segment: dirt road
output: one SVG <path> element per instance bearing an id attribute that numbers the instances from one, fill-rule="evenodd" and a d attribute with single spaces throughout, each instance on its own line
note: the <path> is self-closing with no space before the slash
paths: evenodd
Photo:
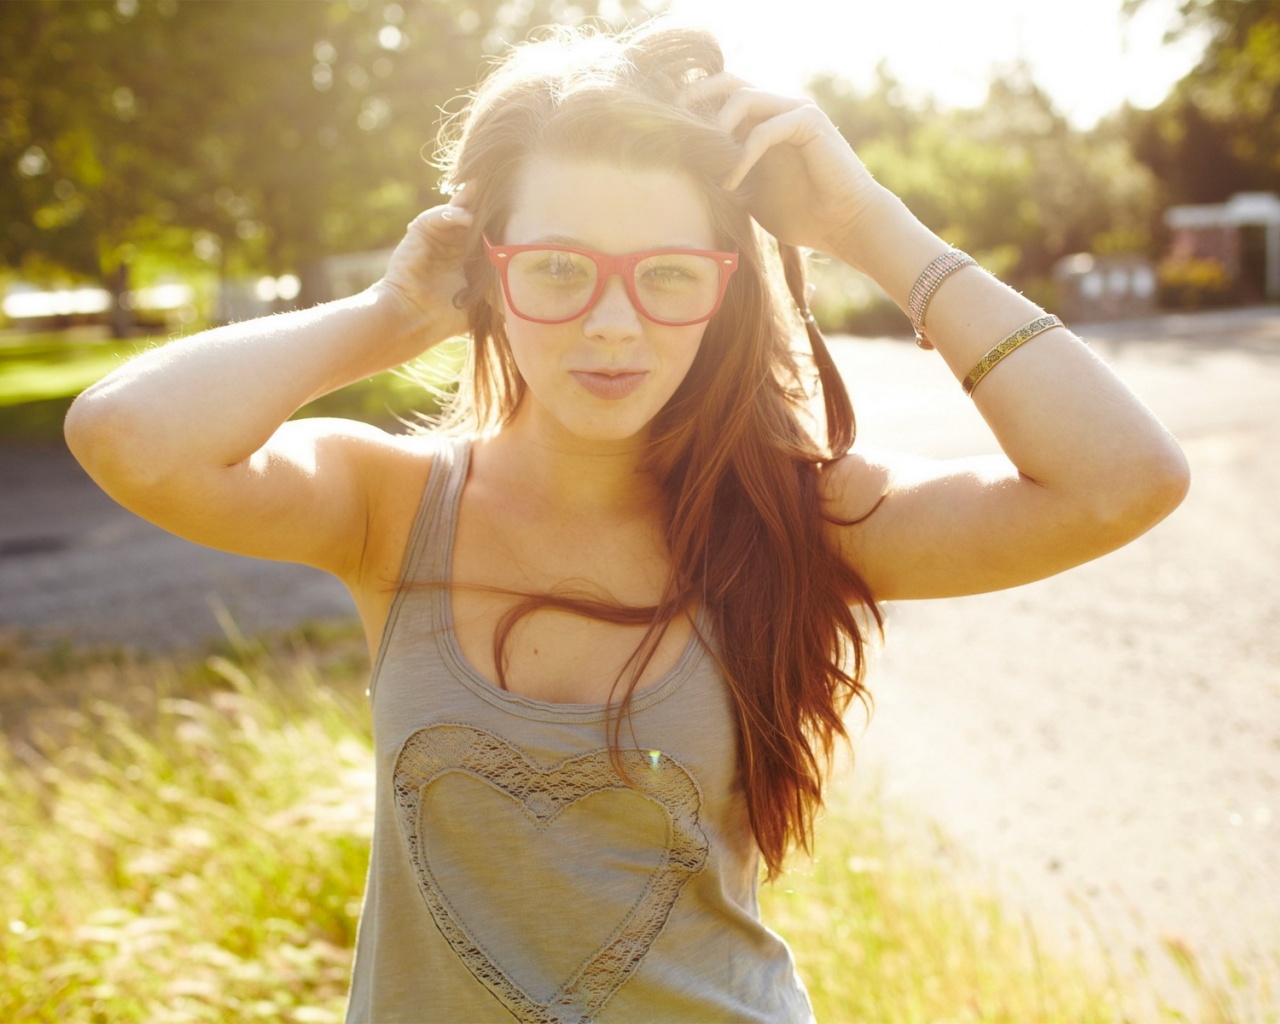
<path id="1" fill-rule="evenodd" d="M 1093 917 L 1122 967 L 1138 945 L 1150 951 L 1153 939 L 1185 942 L 1212 971 L 1215 962 L 1263 957 L 1274 983 L 1280 976 L 1280 474 L 1280 310 L 1197 315 L 1080 330 L 1182 440 L 1194 471 L 1191 494 L 1174 515 L 1134 544 L 1105 558 L 1035 585 L 978 597 L 892 607 L 887 644 L 872 679 L 879 710 L 860 747 L 860 777 L 878 778 L 886 795 L 922 810 L 975 855 L 989 878 L 1021 890 L 1042 912 L 1083 932 Z M 991 448 L 981 424 L 940 365 L 904 348 L 853 345 L 843 352 L 867 440 L 887 445 L 904 436 L 913 450 L 945 455 Z M 905 382 L 908 364 L 917 378 L 909 390 L 874 397 L 881 381 Z"/>
<path id="2" fill-rule="evenodd" d="M 1082 906 L 1120 954 L 1146 936 L 1180 938 L 1209 960 L 1257 949 L 1280 952 L 1280 402 L 1280 309 L 1168 317 L 1081 330 L 1184 442 L 1195 473 L 1191 495 L 1175 515 L 1122 552 L 1039 584 L 985 597 L 897 605 L 889 609 L 888 643 L 871 676 L 879 712 L 860 746 L 859 785 L 878 779 L 885 793 L 941 824 L 999 883 L 1016 887 L 1050 920 L 1079 922 Z M 0 445 L 0 621 L 41 635 L 162 647 L 196 643 L 218 629 L 211 606 L 222 604 L 247 631 L 348 614 L 351 606 L 340 586 L 310 571 L 219 555 L 173 539 L 118 509 L 87 482 L 62 451 Z M 939 360 L 900 341 L 846 341 L 835 346 L 858 408 L 861 438 L 871 444 L 940 456 L 992 450 L 994 442 Z"/>
<path id="3" fill-rule="evenodd" d="M 116 505 L 89 480 L 62 445 L 38 446 L 0 442 L 0 625 L 18 627 L 42 642 L 66 638 L 78 643 L 140 646 L 158 651 L 198 645 L 222 633 L 215 609 L 225 609 L 244 631 L 287 627 L 303 621 L 355 615 L 344 586 L 324 573 L 297 566 L 238 557 L 187 543 L 154 527 Z"/>

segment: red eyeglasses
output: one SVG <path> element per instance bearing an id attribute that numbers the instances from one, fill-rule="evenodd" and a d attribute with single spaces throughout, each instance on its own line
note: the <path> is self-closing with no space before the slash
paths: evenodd
<path id="1" fill-rule="evenodd" d="M 609 277 L 620 274 L 634 307 L 652 322 L 672 326 L 690 325 L 708 320 L 720 309 L 729 279 L 738 266 L 738 253 L 691 249 L 663 249 L 616 255 L 558 245 L 494 246 L 486 236 L 484 242 L 489 261 L 498 269 L 507 301 L 513 313 L 523 319 L 544 324 L 566 323 L 583 315 L 597 302 Z"/>

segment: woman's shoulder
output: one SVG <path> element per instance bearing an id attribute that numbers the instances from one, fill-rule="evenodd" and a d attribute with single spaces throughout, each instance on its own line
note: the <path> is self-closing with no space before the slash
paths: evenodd
<path id="1" fill-rule="evenodd" d="M 861 520 L 875 508 L 889 489 L 891 482 L 901 470 L 901 455 L 860 448 L 822 464 L 819 470 L 819 491 L 823 504 L 824 513 L 833 520 L 846 523 Z"/>
<path id="2" fill-rule="evenodd" d="M 433 469 L 465 446 L 468 440 L 430 432 L 394 434 L 358 426 L 347 429 L 346 442 L 359 448 L 357 456 L 366 502 L 367 523 L 357 579 L 347 581 L 372 639 L 380 636 L 417 516 Z"/>
<path id="3" fill-rule="evenodd" d="M 325 472 L 329 466 L 340 467 L 348 486 L 354 486 L 364 499 L 365 514 L 370 526 L 380 517 L 380 512 L 395 505 L 409 492 L 420 492 L 443 442 L 438 434 L 427 432 L 393 433 L 368 423 L 347 419 L 318 417 L 292 421 L 288 426 L 295 434 L 305 437 L 304 445 L 312 452 L 317 472 Z"/>
<path id="4" fill-rule="evenodd" d="M 380 437 L 354 442 L 365 446 L 360 454 L 361 474 L 368 499 L 370 545 L 389 546 L 398 554 L 417 514 L 420 503 L 433 469 L 438 463 L 456 453 L 467 443 L 465 438 L 455 438 L 435 432 L 414 432 L 399 434 L 381 433 Z"/>

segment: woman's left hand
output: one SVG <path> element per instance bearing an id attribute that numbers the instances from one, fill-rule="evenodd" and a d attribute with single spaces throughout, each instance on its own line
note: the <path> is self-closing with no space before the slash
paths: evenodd
<path id="1" fill-rule="evenodd" d="M 751 210 L 756 220 L 781 242 L 832 252 L 847 250 L 869 210 L 886 195 L 825 113 L 809 100 L 762 92 L 730 74 L 719 74 L 690 86 L 688 102 L 713 102 L 718 94 L 725 98 L 717 116 L 722 127 L 743 140 L 742 158 L 723 184 L 734 190 L 746 181 L 753 194 Z"/>

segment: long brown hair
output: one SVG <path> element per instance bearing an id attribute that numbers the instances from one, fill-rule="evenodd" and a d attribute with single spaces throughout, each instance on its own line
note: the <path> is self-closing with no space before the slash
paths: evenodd
<path id="1" fill-rule="evenodd" d="M 819 483 L 821 465 L 848 452 L 855 424 L 847 392 L 806 308 L 801 254 L 764 236 L 749 215 L 749 188 L 728 192 L 720 185 L 739 157 L 740 143 L 716 125 L 713 111 L 680 102 L 689 84 L 724 70 L 720 47 L 708 33 L 656 23 L 617 36 L 563 31 L 516 48 L 491 72 L 445 131 L 440 160 L 447 188 L 465 186 L 475 222 L 464 263 L 468 286 L 457 301 L 467 309 L 474 342 L 451 422 L 479 431 L 500 427 L 513 416 L 525 389 L 507 342 L 493 273 L 481 248 L 481 232 L 501 239 L 520 170 L 533 155 L 603 161 L 626 167 L 675 169 L 691 177 L 705 198 L 720 249 L 739 249 L 739 269 L 685 379 L 652 424 L 644 467 L 660 484 L 667 503 L 666 540 L 672 569 L 657 606 L 628 608 L 591 595 L 527 594 L 501 620 L 493 642 L 501 686 L 504 642 L 519 617 L 548 606 L 609 621 L 650 626 L 630 663 L 611 720 L 610 749 L 618 753 L 621 726 L 638 680 L 669 622 L 700 605 L 713 633 L 703 640 L 719 663 L 736 707 L 741 775 L 753 831 L 770 878 L 776 875 L 791 844 L 808 849 L 834 740 L 847 735 L 842 716 L 855 698 L 867 702 L 863 684 L 866 629 L 882 620 L 868 587 L 827 540 Z M 825 410 L 825 445 L 806 426 L 816 389 Z M 806 329 L 812 358 L 801 363 L 792 347 Z"/>

